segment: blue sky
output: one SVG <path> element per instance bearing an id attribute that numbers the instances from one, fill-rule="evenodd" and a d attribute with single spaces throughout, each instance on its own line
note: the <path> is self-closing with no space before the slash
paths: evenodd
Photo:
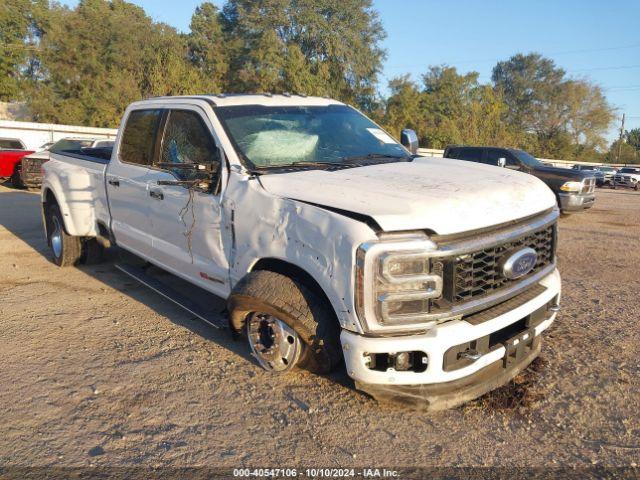
<path id="1" fill-rule="evenodd" d="M 498 60 L 506 59 L 515 53 L 536 51 L 553 59 L 573 77 L 587 79 L 602 86 L 610 102 L 618 108 L 618 114 L 627 113 L 626 129 L 640 127 L 640 1 L 636 0 L 511 0 L 373 0 L 387 34 L 383 47 L 388 51 L 384 66 L 382 84 L 388 79 L 409 72 L 417 81 L 429 65 L 445 64 L 456 66 L 460 72 L 479 71 L 481 81 L 489 81 L 492 68 Z M 183 31 L 188 31 L 191 14 L 201 0 L 132 0 L 143 7 L 153 19 L 170 24 Z M 617 127 L 612 127 L 608 138 L 617 137 Z M 75 5 L 76 0 L 64 0 L 64 4 Z M 213 2 L 219 5 L 223 2 L 219 0 Z"/>

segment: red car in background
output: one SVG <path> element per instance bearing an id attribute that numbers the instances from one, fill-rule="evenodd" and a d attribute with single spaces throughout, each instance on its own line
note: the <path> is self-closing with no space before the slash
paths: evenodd
<path id="1" fill-rule="evenodd" d="M 14 187 L 23 187 L 20 174 L 21 164 L 21 159 L 26 155 L 33 153 L 35 152 L 32 150 L 27 150 L 24 144 L 21 140 L 12 138 L 0 138 L 0 178 L 10 178 Z"/>

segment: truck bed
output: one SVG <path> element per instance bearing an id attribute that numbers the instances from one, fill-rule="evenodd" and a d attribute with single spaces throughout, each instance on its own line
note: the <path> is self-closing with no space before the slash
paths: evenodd
<path id="1" fill-rule="evenodd" d="M 49 161 L 43 164 L 43 169 L 48 172 L 49 181 L 59 182 L 61 188 L 56 190 L 65 194 L 66 198 L 62 199 L 58 198 L 58 202 L 65 216 L 65 221 L 69 221 L 67 227 L 79 236 L 92 236 L 97 234 L 96 225 L 99 221 L 108 226 L 110 221 L 105 183 L 105 171 L 110 160 L 111 148 L 85 148 L 78 150 L 69 150 L 51 153 Z"/>

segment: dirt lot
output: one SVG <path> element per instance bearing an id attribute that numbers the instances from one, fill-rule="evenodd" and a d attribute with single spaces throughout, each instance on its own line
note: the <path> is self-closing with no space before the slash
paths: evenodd
<path id="1" fill-rule="evenodd" d="M 624 466 L 640 463 L 639 301 L 640 283 L 640 194 L 630 191 L 599 191 L 596 206 L 589 212 L 560 219 L 559 263 L 563 277 L 563 310 L 544 341 L 541 357 L 515 382 L 461 408 L 436 414 L 417 413 L 398 407 L 383 407 L 352 388 L 349 379 L 341 371 L 328 378 L 301 372 L 277 378 L 262 371 L 229 332 L 210 328 L 122 274 L 110 264 L 61 270 L 50 263 L 42 233 L 37 194 L 0 188 L 0 465 L 69 466 L 338 466 L 509 466 L 590 465 Z M 223 301 L 211 298 L 212 309 L 223 310 Z"/>

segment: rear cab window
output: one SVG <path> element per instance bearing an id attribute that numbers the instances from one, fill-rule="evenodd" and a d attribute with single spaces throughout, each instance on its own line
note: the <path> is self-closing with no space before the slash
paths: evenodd
<path id="1" fill-rule="evenodd" d="M 147 110 L 134 110 L 129 115 L 123 133 L 119 149 L 119 157 L 122 162 L 132 164 L 144 166 L 149 166 L 152 164 L 155 151 L 156 137 L 163 111 L 162 109 L 149 109 Z"/>
<path id="2" fill-rule="evenodd" d="M 79 150 L 83 148 L 91 147 L 93 141 L 89 140 L 80 140 L 68 139 L 60 140 L 50 147 L 50 151 L 55 153 L 67 150 Z"/>
<path id="3" fill-rule="evenodd" d="M 25 145 L 18 139 L 10 139 L 2 138 L 4 139 L 0 139 L 0 150 L 23 150 L 25 149 Z"/>

